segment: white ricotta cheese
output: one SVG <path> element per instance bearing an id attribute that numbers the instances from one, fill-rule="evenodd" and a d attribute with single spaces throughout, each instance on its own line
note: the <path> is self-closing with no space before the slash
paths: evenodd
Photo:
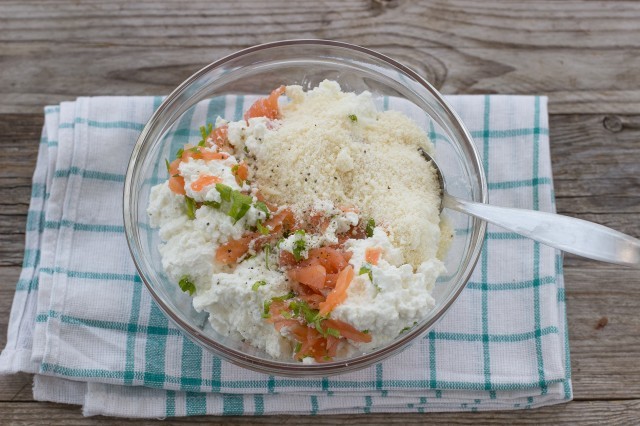
<path id="1" fill-rule="evenodd" d="M 311 249 L 328 246 L 339 247 L 351 255 L 349 262 L 356 274 L 347 290 L 347 298 L 331 312 L 330 318 L 346 322 L 360 331 L 367 330 L 372 339 L 371 343 L 356 343 L 342 338 L 337 346 L 337 357 L 345 357 L 357 350 L 366 351 L 386 344 L 424 317 L 435 304 L 430 294 L 436 279 L 445 269 L 438 256 L 442 256 L 450 238 L 450 230 L 440 221 L 438 188 L 433 169 L 415 153 L 419 146 L 431 153 L 432 145 L 422 130 L 401 113 L 377 111 L 370 93 L 343 93 L 336 82 L 326 81 L 307 93 L 298 86 L 288 86 L 285 92 L 291 101 L 281 107 L 282 120 L 272 120 L 262 117 L 232 122 L 219 118 L 215 127 L 227 126 L 227 138 L 235 153 L 227 158 L 214 160 L 191 159 L 181 162 L 177 169 L 184 180 L 185 196 L 174 193 L 166 182 L 152 188 L 147 212 L 152 226 L 160 229 L 162 264 L 169 277 L 176 282 L 186 276 L 195 284 L 194 309 L 209 313 L 210 324 L 218 333 L 248 342 L 277 359 L 290 360 L 297 350 L 294 337 L 296 324 L 287 324 L 278 331 L 271 319 L 265 317 L 265 304 L 290 292 L 293 288 L 286 269 L 277 267 L 282 250 L 307 258 Z M 299 222 L 313 224 L 308 232 L 293 232 L 276 242 L 260 232 L 268 222 L 267 214 L 257 202 L 261 196 L 281 207 L 271 217 L 291 208 Z M 221 184 L 253 201 L 239 221 L 229 216 L 231 202 L 223 200 L 214 182 L 196 191 L 191 185 L 204 175 L 216 176 Z M 248 235 L 255 239 L 266 238 L 263 251 L 253 245 L 237 264 L 225 265 L 216 260 L 218 248 Z M 232 168 L 242 162 L 249 164 L 251 183 L 237 181 Z M 381 255 L 375 266 L 367 262 L 367 249 L 380 250 Z M 371 218 L 376 221 L 372 236 L 363 239 L 364 226 Z M 301 363 L 316 363 L 316 358 L 302 356 Z M 186 196 L 192 199 L 189 210 L 185 205 Z M 332 289 L 323 288 L 325 298 Z"/>

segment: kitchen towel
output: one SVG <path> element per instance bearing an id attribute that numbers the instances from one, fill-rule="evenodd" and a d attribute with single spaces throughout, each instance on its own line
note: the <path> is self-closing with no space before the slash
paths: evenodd
<path id="1" fill-rule="evenodd" d="M 0 357 L 0 373 L 34 372 L 34 398 L 83 405 L 84 414 L 134 417 L 157 417 L 214 414 L 232 415 L 458 411 L 530 408 L 572 399 L 561 254 L 557 251 L 490 225 L 480 260 L 465 290 L 436 328 L 399 355 L 354 373 L 315 379 L 295 379 L 259 374 L 233 365 L 200 348 L 181 333 L 156 306 L 137 275 L 126 244 L 122 220 L 122 190 L 128 159 L 138 136 L 162 97 L 93 97 L 46 108 L 28 218 L 24 263 L 13 303 L 6 346 Z M 483 159 L 492 204 L 554 212 L 546 98 L 533 96 L 473 96 L 446 97 L 472 134 Z M 251 99 L 239 95 L 215 99 L 182 117 L 175 135 L 177 145 L 199 139 L 198 127 L 218 115 L 238 120 Z M 431 129 L 430 136 L 437 145 L 440 136 Z M 392 99 L 389 108 L 403 108 Z"/>

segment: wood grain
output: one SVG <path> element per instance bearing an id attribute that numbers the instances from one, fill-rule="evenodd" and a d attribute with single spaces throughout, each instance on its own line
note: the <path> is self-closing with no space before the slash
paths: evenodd
<path id="1" fill-rule="evenodd" d="M 212 3 L 203 0 L 177 1 L 26 0 L 0 2 L 0 239 L 0 330 L 6 330 L 15 284 L 20 271 L 31 181 L 43 119 L 43 106 L 84 95 L 164 95 L 199 68 L 241 48 L 268 41 L 291 38 L 325 38 L 342 40 L 376 49 L 415 68 L 444 93 L 548 94 L 549 98 L 551 152 L 558 212 L 602 223 L 638 237 L 640 233 L 640 64 L 640 3 L 627 1 L 580 1 L 562 2 L 505 0 L 500 2 L 392 0 L 333 0 L 310 2 L 247 0 Z M 172 420 L 164 423 L 257 424 L 473 424 L 482 423 L 505 424 L 636 424 L 640 415 L 640 272 L 566 255 L 564 261 L 575 402 L 531 411 L 450 414 L 235 418 L 202 417 Z M 19 374 L 0 380 L 0 423 L 113 424 L 113 418 L 83 418 L 78 407 L 34 402 L 31 393 L 31 375 Z M 0 331 L 0 347 L 6 343 L 6 331 Z"/>
<path id="2" fill-rule="evenodd" d="M 626 401 L 609 401 L 575 402 L 571 404 L 537 409 L 525 412 L 491 412 L 410 414 L 398 415 L 372 414 L 364 416 L 340 415 L 316 416 L 276 416 L 254 417 L 193 417 L 186 419 L 169 419 L 162 421 L 118 419 L 117 425 L 135 424 L 140 425 L 180 425 L 193 424 L 224 425 L 228 424 L 239 425 L 310 425 L 317 426 L 341 424 L 352 425 L 420 425 L 424 424 L 463 425 L 489 424 L 496 425 L 513 425 L 516 418 L 519 425 L 574 425 L 579 418 L 581 425 L 595 425 L 604 424 L 629 425 L 637 424 L 637 413 L 640 408 L 640 400 L 628 400 Z M 19 403 L 13 402 L 0 405 L 0 413 L 10 424 L 38 424 L 45 419 L 48 425 L 63 425 L 67 426 L 91 424 L 100 425 L 110 425 L 114 423 L 113 419 L 102 417 L 95 417 L 88 419 L 82 416 L 77 406 L 66 406 L 57 404 L 37 403 Z"/>
<path id="3" fill-rule="evenodd" d="M 299 2 L 293 8 L 289 1 L 246 0 L 233 2 L 233 7 L 211 7 L 204 1 L 135 2 L 57 1 L 52 8 L 37 0 L 0 3 L 0 67 L 0 113 L 40 113 L 42 106 L 81 95 L 104 95 L 165 94 L 204 65 L 242 48 L 269 41 L 296 38 L 325 38 L 342 40 L 376 49 L 410 65 L 445 93 L 536 93 L 550 95 L 550 112 L 579 113 L 640 113 L 640 78 L 635 70 L 640 66 L 637 6 L 632 2 L 536 2 L 523 5 L 521 1 L 503 1 L 498 4 L 479 4 L 470 0 L 453 2 L 396 0 L 382 3 L 362 0 Z"/>

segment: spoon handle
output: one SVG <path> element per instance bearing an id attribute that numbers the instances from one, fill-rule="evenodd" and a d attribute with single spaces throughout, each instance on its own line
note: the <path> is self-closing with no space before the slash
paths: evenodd
<path id="1" fill-rule="evenodd" d="M 443 201 L 444 206 L 476 217 L 544 244 L 553 247 L 581 256 L 601 261 L 640 268 L 640 240 L 607 227 L 580 219 L 550 213 L 528 210 L 500 207 L 487 204 L 467 201 L 445 194 Z"/>

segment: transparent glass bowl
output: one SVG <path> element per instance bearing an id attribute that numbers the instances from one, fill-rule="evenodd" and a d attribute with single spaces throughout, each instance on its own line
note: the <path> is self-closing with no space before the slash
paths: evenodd
<path id="1" fill-rule="evenodd" d="M 453 211 L 444 211 L 455 231 L 453 242 L 444 261 L 448 272 L 438 280 L 433 295 L 437 303 L 419 324 L 384 347 L 347 359 L 313 365 L 275 360 L 262 351 L 217 333 L 210 327 L 206 315 L 194 311 L 191 298 L 164 274 L 158 249 L 160 241 L 157 230 L 150 228 L 146 212 L 151 186 L 168 179 L 164 158 L 170 158 L 183 143 L 199 141 L 199 127 L 219 114 L 230 120 L 238 120 L 249 104 L 244 105 L 244 95 L 265 95 L 280 85 L 299 84 L 306 88 L 314 87 L 324 79 L 337 80 L 345 91 L 360 92 L 367 90 L 372 93 L 380 109 L 400 109 L 417 122 L 428 134 L 436 146 L 436 157 L 448 184 L 448 191 L 459 198 L 487 202 L 487 189 L 481 161 L 469 134 L 458 117 L 434 88 L 412 70 L 381 54 L 361 47 L 340 42 L 319 40 L 292 40 L 264 44 L 237 52 L 205 67 L 184 82 L 163 101 L 142 132 L 133 151 L 126 176 L 124 195 L 124 219 L 127 241 L 140 276 L 158 305 L 184 333 L 200 345 L 232 363 L 264 373 L 291 376 L 323 376 L 355 370 L 379 361 L 399 351 L 429 331 L 443 315 L 463 289 L 478 259 L 485 233 L 485 222 Z"/>

